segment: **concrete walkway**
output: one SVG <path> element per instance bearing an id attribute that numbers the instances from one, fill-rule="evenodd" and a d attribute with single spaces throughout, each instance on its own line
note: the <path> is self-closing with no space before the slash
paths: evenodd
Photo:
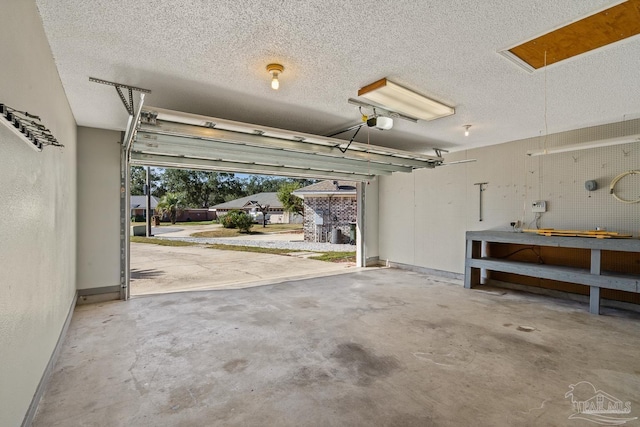
<path id="1" fill-rule="evenodd" d="M 139 243 L 131 243 L 131 296 L 139 295 L 194 290 L 226 288 L 239 288 L 277 283 L 288 280 L 337 274 L 356 269 L 352 263 L 334 263 L 300 258 L 295 256 L 290 256 L 210 249 L 203 247 L 173 247 Z"/>

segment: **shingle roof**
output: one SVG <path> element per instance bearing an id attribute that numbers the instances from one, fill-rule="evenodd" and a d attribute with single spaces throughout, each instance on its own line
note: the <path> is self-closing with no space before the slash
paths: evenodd
<path id="1" fill-rule="evenodd" d="M 326 180 L 295 190 L 292 194 L 312 194 L 317 193 L 321 194 L 332 193 L 351 193 L 356 194 L 356 182 L 352 181 L 342 181 Z"/>
<path id="2" fill-rule="evenodd" d="M 209 209 L 241 209 L 252 203 L 260 205 L 269 205 L 271 209 L 282 209 L 284 205 L 278 200 L 276 192 L 265 192 L 259 193 L 253 195 L 240 198 L 230 201 L 213 206 Z"/>
<path id="3" fill-rule="evenodd" d="M 130 198 L 130 209 L 146 209 L 146 195 L 131 195 Z M 158 203 L 158 199 L 151 195 L 151 208 L 154 209 L 156 208 Z"/>

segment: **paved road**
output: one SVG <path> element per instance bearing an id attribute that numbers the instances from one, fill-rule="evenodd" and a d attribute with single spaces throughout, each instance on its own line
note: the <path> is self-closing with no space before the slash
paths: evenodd
<path id="1" fill-rule="evenodd" d="M 185 229 L 174 227 L 152 227 L 152 235 L 155 236 L 162 234 L 173 233 L 175 233 L 183 231 Z"/>

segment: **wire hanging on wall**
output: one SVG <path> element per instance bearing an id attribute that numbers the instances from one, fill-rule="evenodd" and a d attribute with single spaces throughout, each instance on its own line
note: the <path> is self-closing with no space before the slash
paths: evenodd
<path id="1" fill-rule="evenodd" d="M 52 134 L 50 130 L 43 125 L 39 116 L 23 111 L 17 110 L 5 104 L 0 103 L 0 121 L 3 123 L 18 136 L 26 142 L 33 148 L 38 151 L 42 151 L 44 146 L 51 146 L 64 147 Z"/>
<path id="2" fill-rule="evenodd" d="M 638 174 L 640 174 L 640 170 L 629 170 L 631 171 L 624 172 L 617 176 L 613 179 L 610 185 L 610 194 L 617 200 L 623 203 L 630 204 L 640 203 L 640 198 L 628 200 L 623 198 L 617 194 L 616 195 L 615 188 L 616 184 L 622 179 L 627 176 Z"/>

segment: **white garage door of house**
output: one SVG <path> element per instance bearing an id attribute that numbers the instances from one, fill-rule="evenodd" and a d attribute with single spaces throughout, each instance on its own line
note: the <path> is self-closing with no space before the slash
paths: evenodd
<path id="1" fill-rule="evenodd" d="M 261 126 L 151 107 L 143 107 L 137 129 L 131 144 L 130 162 L 134 165 L 237 172 L 244 173 L 359 181 L 366 181 L 377 175 L 386 175 L 395 172 L 409 172 L 418 168 L 431 168 L 442 161 L 441 157 L 424 155 L 354 142 L 345 150 L 349 141 Z"/>

